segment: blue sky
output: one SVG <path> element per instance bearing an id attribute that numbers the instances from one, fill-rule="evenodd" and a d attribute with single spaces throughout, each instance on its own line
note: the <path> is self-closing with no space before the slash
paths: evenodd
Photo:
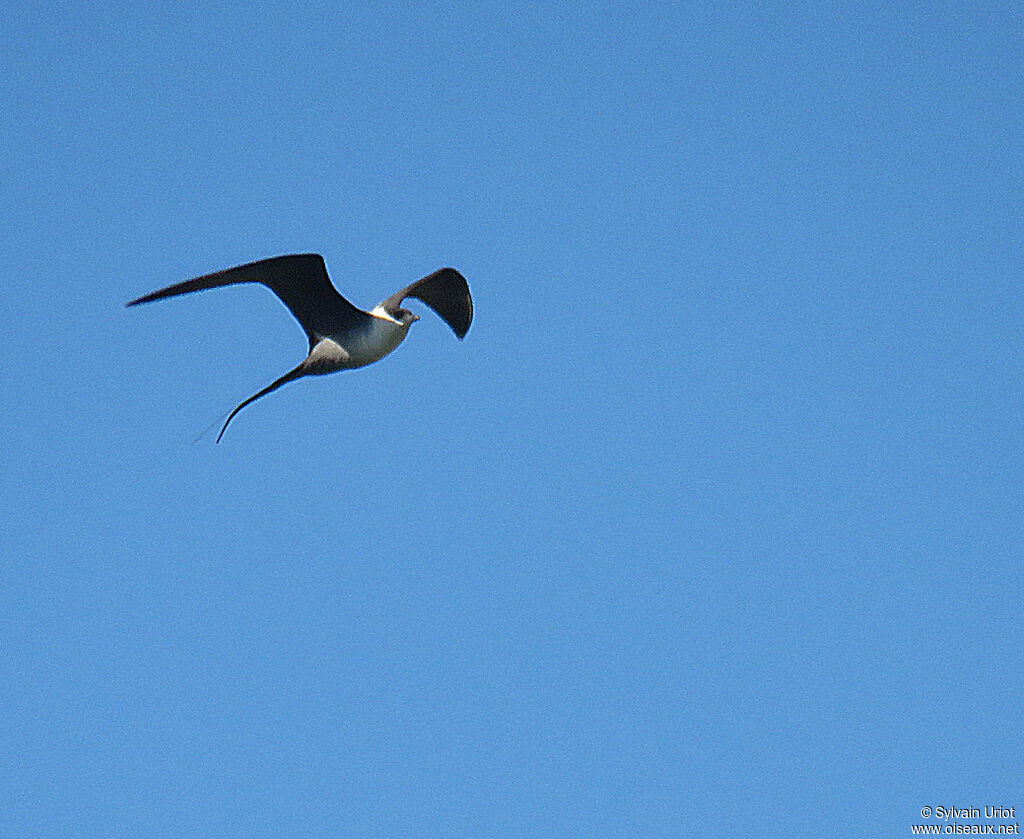
<path id="1" fill-rule="evenodd" d="M 908 836 L 923 806 L 1024 806 L 1022 517 L 1022 21 L 1019 3 L 766 3 L 748 4 L 104 4 L 5 5 L 0 16 L 0 187 L 5 215 L 0 563 L 0 835 L 13 837 Z M 459 267 L 473 288 L 477 321 L 462 344 L 428 311 L 394 355 L 364 370 L 292 383 L 239 414 L 220 445 L 198 435 L 229 408 L 297 364 L 307 347 L 301 329 L 267 289 L 241 286 L 124 310 L 124 300 L 192 276 L 278 253 L 320 251 L 340 292 L 364 308 L 443 264 Z"/>

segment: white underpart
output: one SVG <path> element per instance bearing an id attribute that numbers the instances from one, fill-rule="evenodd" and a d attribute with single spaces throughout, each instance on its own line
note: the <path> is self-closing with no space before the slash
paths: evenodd
<path id="1" fill-rule="evenodd" d="M 364 366 L 383 358 L 395 349 L 406 337 L 409 326 L 388 315 L 379 304 L 369 313 L 373 316 L 364 329 L 347 333 L 345 335 L 322 339 L 312 350 L 309 361 L 327 370 L 349 369 Z"/>

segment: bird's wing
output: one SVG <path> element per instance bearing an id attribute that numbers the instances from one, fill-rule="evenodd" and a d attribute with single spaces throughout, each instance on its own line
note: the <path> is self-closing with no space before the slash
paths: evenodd
<path id="1" fill-rule="evenodd" d="M 269 258 L 191 279 L 137 298 L 125 305 L 132 306 L 168 297 L 239 283 L 260 283 L 270 288 L 290 310 L 306 332 L 312 345 L 323 335 L 358 327 L 371 316 L 356 307 L 339 294 L 330 282 L 322 256 L 315 254 L 297 254 Z"/>
<path id="2" fill-rule="evenodd" d="M 440 316 L 451 328 L 461 340 L 470 328 L 473 316 L 473 304 L 467 281 L 456 269 L 450 267 L 441 269 L 413 283 L 385 300 L 381 304 L 385 310 L 390 312 L 400 307 L 405 298 L 412 297 L 423 302 Z"/>

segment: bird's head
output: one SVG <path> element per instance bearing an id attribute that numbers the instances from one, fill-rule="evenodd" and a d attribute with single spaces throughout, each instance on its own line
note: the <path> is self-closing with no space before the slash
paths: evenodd
<path id="1" fill-rule="evenodd" d="M 394 316 L 402 325 L 407 326 L 420 319 L 419 317 L 409 310 L 404 308 L 399 308 L 394 312 Z"/>

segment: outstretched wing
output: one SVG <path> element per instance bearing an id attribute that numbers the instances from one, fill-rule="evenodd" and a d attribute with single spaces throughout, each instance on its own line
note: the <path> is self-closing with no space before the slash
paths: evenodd
<path id="1" fill-rule="evenodd" d="M 415 282 L 383 301 L 381 305 L 390 313 L 399 308 L 404 300 L 409 297 L 415 298 L 423 302 L 440 316 L 451 328 L 460 340 L 464 338 L 470 327 L 473 316 L 473 305 L 467 281 L 456 269 L 448 267 L 439 270 Z"/>
<path id="2" fill-rule="evenodd" d="M 125 305 L 132 306 L 168 297 L 239 283 L 260 283 L 270 288 L 289 309 L 306 332 L 312 345 L 322 336 L 358 327 L 371 316 L 351 304 L 331 285 L 323 258 L 317 254 L 297 254 L 269 258 L 191 279 L 137 298 Z"/>

